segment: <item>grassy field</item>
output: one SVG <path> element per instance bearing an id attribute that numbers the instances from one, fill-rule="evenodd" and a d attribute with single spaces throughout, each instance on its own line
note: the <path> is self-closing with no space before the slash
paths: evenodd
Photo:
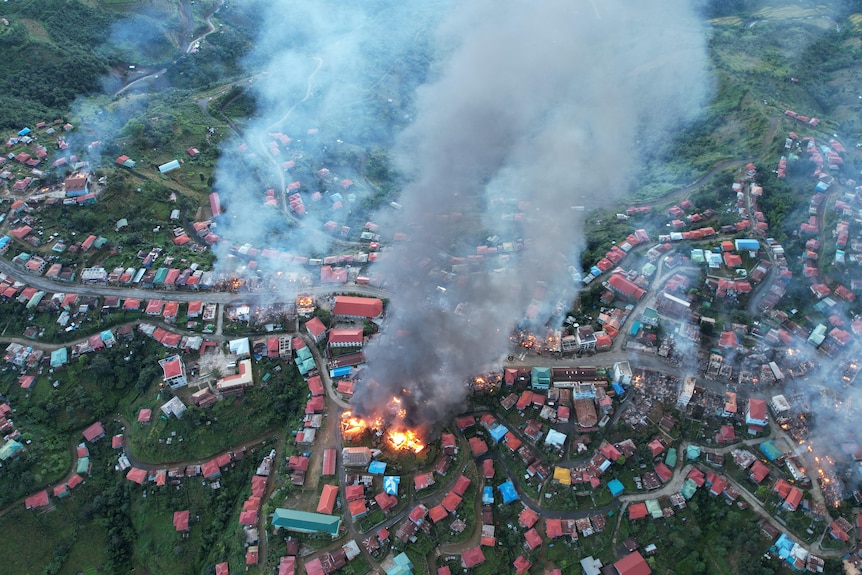
<path id="1" fill-rule="evenodd" d="M 266 387 L 257 386 L 249 389 L 243 397 L 227 399 L 206 410 L 191 408 L 182 419 L 164 419 L 155 415 L 152 422 L 146 425 L 134 423 L 127 433 L 130 448 L 135 455 L 145 461 L 169 461 L 206 458 L 261 436 L 269 430 L 277 430 L 284 422 L 282 414 L 273 409 L 273 403 L 282 396 L 296 398 L 303 396 L 306 392 L 305 385 L 295 369 L 286 369 L 273 374 Z M 126 407 L 126 415 L 129 420 L 135 422 L 138 410 L 142 407 L 150 407 L 156 414 L 158 408 L 166 399 L 158 399 L 154 389 Z M 290 403 L 284 408 L 294 410 L 300 403 Z M 259 366 L 255 364 L 255 377 L 259 377 Z M 166 443 L 171 437 L 171 444 Z"/>

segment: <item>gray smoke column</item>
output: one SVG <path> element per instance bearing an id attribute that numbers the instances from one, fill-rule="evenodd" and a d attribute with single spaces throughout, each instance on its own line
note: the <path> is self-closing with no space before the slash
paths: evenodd
<path id="1" fill-rule="evenodd" d="M 582 214 L 619 199 L 630 189 L 642 147 L 660 145 L 676 129 L 696 115 L 708 87 L 703 26 L 688 1 L 553 1 L 521 2 L 478 0 L 457 4 L 445 18 L 437 34 L 442 59 L 433 69 L 433 78 L 418 90 L 415 121 L 404 131 L 397 146 L 399 165 L 411 182 L 399 199 L 402 208 L 389 223 L 409 237 L 386 252 L 377 268 L 394 292 L 382 336 L 367 349 L 369 372 L 352 401 L 359 415 L 384 414 L 391 397 L 405 397 L 408 425 L 431 427 L 464 406 L 466 379 L 500 360 L 508 348 L 511 328 L 527 318 L 541 325 L 558 297 L 569 298 L 577 291 L 569 271 L 579 268 L 579 254 L 584 244 Z M 508 242 L 512 253 L 473 259 L 479 245 L 491 247 Z"/>

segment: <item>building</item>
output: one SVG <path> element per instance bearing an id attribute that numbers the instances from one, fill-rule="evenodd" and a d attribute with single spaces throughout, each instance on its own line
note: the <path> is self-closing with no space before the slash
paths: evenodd
<path id="1" fill-rule="evenodd" d="M 366 447 L 346 447 L 342 449 L 342 459 L 344 467 L 365 467 L 371 462 L 373 455 L 371 450 Z"/>
<path id="2" fill-rule="evenodd" d="M 77 197 L 85 195 L 89 192 L 88 187 L 89 181 L 87 175 L 74 175 L 65 179 L 63 185 L 66 197 Z"/>
<path id="3" fill-rule="evenodd" d="M 241 359 L 250 357 L 250 343 L 248 338 L 239 338 L 241 339 L 231 340 L 228 345 L 230 353 L 237 356 L 237 358 Z"/>
<path id="4" fill-rule="evenodd" d="M 767 407 L 766 400 L 750 398 L 746 414 L 746 424 L 750 426 L 765 427 L 768 423 Z"/>
<path id="5" fill-rule="evenodd" d="M 774 416 L 779 420 L 785 419 L 790 416 L 790 404 L 784 395 L 776 395 L 771 398 L 769 406 Z"/>
<path id="6" fill-rule="evenodd" d="M 237 366 L 237 374 L 229 375 L 219 380 L 216 384 L 216 389 L 222 393 L 228 395 L 237 394 L 241 394 L 246 387 L 250 387 L 254 384 L 252 365 L 250 359 L 242 359 Z"/>
<path id="7" fill-rule="evenodd" d="M 313 533 L 322 532 L 327 533 L 334 537 L 338 534 L 342 520 L 339 516 L 329 515 L 278 508 L 274 511 L 272 523 L 275 528 L 282 528 L 288 531 L 293 531 L 303 533 Z"/>
<path id="8" fill-rule="evenodd" d="M 622 274 L 612 274 L 606 283 L 606 287 L 623 298 L 630 301 L 640 301 L 646 293 L 646 291 L 629 280 L 625 278 Z"/>
<path id="9" fill-rule="evenodd" d="M 624 361 L 622 362 L 616 362 L 613 367 L 613 371 L 614 381 L 617 381 L 623 385 L 630 385 L 632 378 L 632 370 L 628 361 Z"/>
<path id="10" fill-rule="evenodd" d="M 614 563 L 614 567 L 618 575 L 650 575 L 652 572 L 646 561 L 640 553 L 636 551 L 633 552 Z"/>
<path id="11" fill-rule="evenodd" d="M 83 430 L 82 434 L 86 441 L 93 442 L 97 441 L 105 436 L 105 432 L 103 427 L 101 423 L 97 421 L 90 426 Z"/>
<path id="12" fill-rule="evenodd" d="M 696 380 L 693 376 L 686 376 L 684 380 L 683 387 L 677 400 L 678 407 L 685 409 L 693 396 L 695 388 Z"/>
<path id="13" fill-rule="evenodd" d="M 363 343 L 363 328 L 359 327 L 355 328 L 333 328 L 330 332 L 328 345 L 331 347 L 362 347 Z"/>
<path id="14" fill-rule="evenodd" d="M 179 355 L 175 355 L 158 361 L 163 370 L 163 379 L 173 390 L 188 385 L 184 363 Z"/>
<path id="15" fill-rule="evenodd" d="M 383 312 L 383 301 L 377 298 L 372 298 L 352 296 L 335 296 L 332 308 L 332 314 L 338 316 L 349 318 L 364 319 L 370 319 L 379 318 Z"/>
<path id="16" fill-rule="evenodd" d="M 326 328 L 322 321 L 318 317 L 314 317 L 306 322 L 305 327 L 309 335 L 315 343 L 319 343 L 326 335 Z"/>
<path id="17" fill-rule="evenodd" d="M 597 338 L 594 329 L 590 326 L 579 326 L 576 330 L 575 337 L 575 341 L 577 345 L 577 350 L 582 352 L 595 350 L 597 343 Z"/>

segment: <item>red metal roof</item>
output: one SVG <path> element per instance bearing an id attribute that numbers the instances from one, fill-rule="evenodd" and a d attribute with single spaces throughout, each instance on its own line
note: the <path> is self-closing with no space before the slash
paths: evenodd
<path id="1" fill-rule="evenodd" d="M 334 305 L 332 311 L 333 314 L 337 315 L 354 316 L 372 318 L 380 316 L 383 311 L 383 305 L 382 300 L 375 298 L 371 298 L 351 296 L 336 296 Z"/>
<path id="2" fill-rule="evenodd" d="M 652 572 L 649 566 L 639 552 L 635 551 L 619 560 L 614 565 L 619 575 L 650 575 Z"/>
<path id="3" fill-rule="evenodd" d="M 335 474 L 336 458 L 336 453 L 335 449 L 328 448 L 324 450 L 323 459 L 323 468 L 322 475 L 327 476 Z"/>
<path id="4" fill-rule="evenodd" d="M 104 436 L 104 429 L 101 423 L 97 421 L 93 424 L 85 429 L 82 433 L 85 439 L 86 440 L 92 442 Z"/>
<path id="5" fill-rule="evenodd" d="M 189 530 L 189 510 L 181 511 L 174 512 L 173 519 L 173 524 L 176 530 L 180 532 Z"/>
<path id="6" fill-rule="evenodd" d="M 485 561 L 485 557 L 481 547 L 477 546 L 462 553 L 462 563 L 465 568 L 471 568 L 477 566 Z"/>
<path id="7" fill-rule="evenodd" d="M 334 485 L 324 485 L 318 504 L 316 509 L 318 513 L 331 514 L 334 510 L 336 498 L 338 493 L 338 487 Z"/>

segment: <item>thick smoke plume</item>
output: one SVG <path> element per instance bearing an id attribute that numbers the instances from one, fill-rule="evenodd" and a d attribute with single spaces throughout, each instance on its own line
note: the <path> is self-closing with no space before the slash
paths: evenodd
<path id="1" fill-rule="evenodd" d="M 369 375 L 352 400 L 359 414 L 380 413 L 392 396 L 407 397 L 407 424 L 430 427 L 464 405 L 467 378 L 505 356 L 512 327 L 525 321 L 544 323 L 557 300 L 564 301 L 576 293 L 571 271 L 577 271 L 584 239 L 582 215 L 625 194 L 638 167 L 639 149 L 655 145 L 696 114 L 707 87 L 704 30 L 688 1 L 621 2 L 549 1 L 526 3 L 479 0 L 456 5 L 442 23 L 438 36 L 443 60 L 434 68 L 434 78 L 418 90 L 416 120 L 403 132 L 398 148 L 400 165 L 411 181 L 399 200 L 402 208 L 392 222 L 409 238 L 386 253 L 377 269 L 394 291 L 382 337 L 367 349 Z M 476 259 L 477 245 L 505 253 Z"/>
<path id="2" fill-rule="evenodd" d="M 411 3 L 383 0 L 355 3 L 286 0 L 259 4 L 266 16 L 246 66 L 250 73 L 246 83 L 256 102 L 257 114 L 220 156 L 215 186 L 227 211 L 217 221 L 220 235 L 231 240 L 216 247 L 223 268 L 229 266 L 230 245 L 247 243 L 255 247 L 279 249 L 308 258 L 357 248 L 342 240 L 333 247 L 333 236 L 321 227 L 328 221 L 356 225 L 363 223 L 354 220 L 363 201 L 374 192 L 362 184 L 357 164 L 343 161 L 347 157 L 364 158 L 368 149 L 391 143 L 392 133 L 406 120 L 402 104 L 421 80 L 427 65 L 422 63 L 426 48 L 422 39 L 429 34 L 443 1 Z M 320 205 L 329 205 L 334 193 L 346 194 L 332 177 L 317 176 L 322 168 L 335 168 L 330 162 L 339 163 L 338 175 L 356 182 L 339 208 L 330 211 L 312 210 L 299 217 L 288 206 L 287 196 L 297 191 L 309 202 L 309 193 L 320 192 L 325 196 Z M 277 190 L 278 207 L 262 208 L 267 188 Z M 292 169 L 282 168 L 289 161 L 296 165 Z"/>

